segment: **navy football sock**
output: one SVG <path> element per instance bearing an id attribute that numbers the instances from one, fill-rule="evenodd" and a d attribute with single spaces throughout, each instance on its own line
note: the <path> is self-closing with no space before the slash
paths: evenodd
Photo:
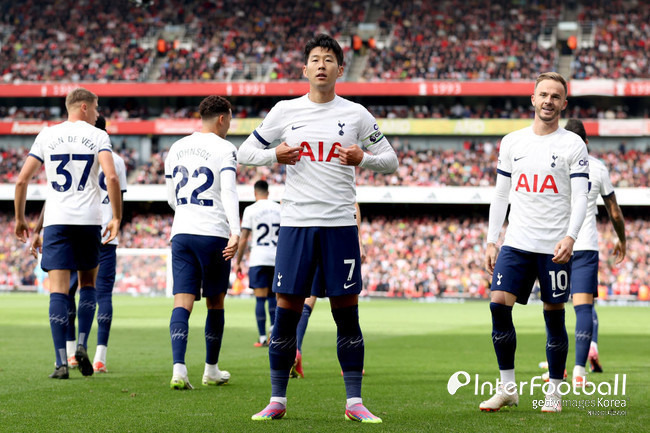
<path id="1" fill-rule="evenodd" d="M 556 379 L 563 380 L 569 344 L 565 324 L 565 309 L 560 310 L 544 310 L 544 316 L 546 324 L 547 339 L 546 350 L 547 359 L 549 367 L 549 375 L 550 379 Z"/>
<path id="2" fill-rule="evenodd" d="M 296 357 L 296 330 L 301 314 L 291 310 L 277 307 L 276 312 L 276 319 L 270 339 L 269 344 L 269 349 L 270 371 L 272 390 L 272 397 L 286 397 L 286 390 L 288 383 L 290 371 Z"/>
<path id="3" fill-rule="evenodd" d="M 96 291 L 94 287 L 90 286 L 85 286 L 80 289 L 79 293 L 78 318 L 78 323 L 79 335 L 77 344 L 82 345 L 87 349 L 87 340 L 91 330 L 96 310 Z"/>
<path id="4" fill-rule="evenodd" d="M 302 344 L 312 310 L 312 308 L 308 305 L 306 303 L 303 307 L 303 309 L 300 320 L 298 324 L 297 331 L 297 349 L 302 352 Z"/>
<path id="5" fill-rule="evenodd" d="M 266 336 L 266 316 L 265 305 L 266 297 L 256 297 L 255 313 L 258 329 L 258 335 L 262 336 Z"/>
<path id="6" fill-rule="evenodd" d="M 512 306 L 508 306 L 501 304 L 491 302 L 490 307 L 493 325 L 492 330 L 492 340 L 500 370 L 510 370 L 514 369 L 516 345 L 516 333 L 512 319 Z"/>
<path id="7" fill-rule="evenodd" d="M 575 365 L 585 367 L 591 343 L 593 323 L 592 316 L 593 304 L 582 304 L 574 307 L 576 316 L 575 335 Z"/>
<path id="8" fill-rule="evenodd" d="M 97 322 L 98 326 L 97 339 L 97 344 L 100 345 L 107 346 L 112 322 L 113 307 L 112 302 L 112 293 L 97 293 Z"/>
<path id="9" fill-rule="evenodd" d="M 50 293 L 49 312 L 49 318 L 51 330 L 55 351 L 57 366 L 67 365 L 66 342 L 65 334 L 68 321 L 68 302 L 67 295 L 60 293 Z"/>
<path id="10" fill-rule="evenodd" d="M 214 365 L 218 363 L 225 322 L 224 315 L 224 309 L 208 309 L 205 327 L 206 355 L 206 364 Z"/>
<path id="11" fill-rule="evenodd" d="M 274 324 L 277 305 L 277 302 L 276 295 L 272 293 L 267 297 L 268 305 L 268 310 L 270 322 L 270 323 L 271 328 Z"/>
<path id="12" fill-rule="evenodd" d="M 598 341 L 598 316 L 595 308 L 592 308 L 592 321 L 593 325 L 592 330 L 592 341 L 595 343 L 599 342 Z"/>
<path id="13" fill-rule="evenodd" d="M 179 363 L 184 364 L 188 338 L 189 322 L 190 312 L 182 307 L 177 307 L 173 309 L 170 321 L 170 332 L 173 360 L 174 364 Z"/>
<path id="14" fill-rule="evenodd" d="M 68 301 L 67 314 L 68 312 L 68 323 L 66 329 L 66 341 L 76 341 L 75 319 L 76 321 L 76 309 L 75 298 L 74 293 L 70 293 L 67 297 Z"/>
<path id="15" fill-rule="evenodd" d="M 347 398 L 361 398 L 361 387 L 364 358 L 364 342 L 362 333 L 359 324 L 358 305 L 353 305 L 348 307 L 332 309 L 332 314 L 337 326 L 337 354 L 343 372 Z"/>

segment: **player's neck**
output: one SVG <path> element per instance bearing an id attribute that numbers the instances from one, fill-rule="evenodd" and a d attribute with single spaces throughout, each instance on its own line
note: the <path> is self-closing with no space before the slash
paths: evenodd
<path id="1" fill-rule="evenodd" d="M 539 118 L 535 118 L 532 128 L 535 134 L 541 136 L 550 134 L 556 131 L 559 127 L 559 119 L 555 119 L 554 121 L 549 122 L 545 122 Z"/>
<path id="2" fill-rule="evenodd" d="M 315 88 L 311 87 L 309 92 L 308 97 L 311 102 L 318 103 L 327 103 L 333 101 L 336 95 L 333 86 L 331 89 L 323 91 Z"/>

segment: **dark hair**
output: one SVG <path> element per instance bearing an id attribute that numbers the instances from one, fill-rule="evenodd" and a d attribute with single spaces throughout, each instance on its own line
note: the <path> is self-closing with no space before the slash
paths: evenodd
<path id="1" fill-rule="evenodd" d="M 207 97 L 200 103 L 199 108 L 199 113 L 202 119 L 210 119 L 215 117 L 220 114 L 229 113 L 231 109 L 231 105 L 228 100 L 220 96 L 213 95 Z"/>
<path id="2" fill-rule="evenodd" d="M 254 190 L 260 193 L 264 193 L 268 194 L 269 187 L 268 183 L 264 180 L 258 180 L 254 185 Z"/>
<path id="3" fill-rule="evenodd" d="M 103 116 L 99 115 L 97 118 L 95 125 L 95 127 L 100 129 L 104 131 L 106 131 L 106 120 Z"/>
<path id="4" fill-rule="evenodd" d="M 314 48 L 319 47 L 333 52 L 337 60 L 338 65 L 343 67 L 343 50 L 335 39 L 328 35 L 324 34 L 317 34 L 313 39 L 309 40 L 305 46 L 304 53 L 304 61 L 306 65 L 311 52 Z"/>
<path id="5" fill-rule="evenodd" d="M 581 137 L 584 142 L 586 142 L 587 138 L 585 129 L 582 121 L 578 119 L 570 118 L 567 122 L 564 128 L 569 131 L 573 132 Z"/>

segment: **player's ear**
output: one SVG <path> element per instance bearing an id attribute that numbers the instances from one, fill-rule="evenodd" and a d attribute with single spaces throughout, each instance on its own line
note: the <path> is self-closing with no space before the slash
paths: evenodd
<path id="1" fill-rule="evenodd" d="M 303 65 L 303 76 L 306 78 L 308 78 L 306 70 L 307 70 L 306 65 Z"/>
<path id="2" fill-rule="evenodd" d="M 344 66 L 339 66 L 338 69 L 337 78 L 341 78 L 343 74 L 344 70 Z"/>

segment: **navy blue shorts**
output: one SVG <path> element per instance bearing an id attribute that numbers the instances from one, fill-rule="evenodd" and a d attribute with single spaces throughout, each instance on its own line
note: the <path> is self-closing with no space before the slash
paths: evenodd
<path id="1" fill-rule="evenodd" d="M 311 295 L 333 297 L 337 296 L 359 294 L 362 288 L 362 282 L 360 268 L 361 263 L 359 245 L 358 231 L 356 226 L 333 227 L 291 227 L 281 226 L 279 232 L 276 259 L 275 273 L 273 281 L 273 291 L 277 293 L 291 294 L 307 297 Z"/>
<path id="2" fill-rule="evenodd" d="M 44 228 L 41 266 L 44 271 L 57 270 L 92 270 L 99 264 L 99 254 L 101 242 L 101 226 L 65 225 L 52 225 Z"/>
<path id="3" fill-rule="evenodd" d="M 539 280 L 541 300 L 546 303 L 554 304 L 567 302 L 570 294 L 569 288 L 571 279 L 571 260 L 565 264 L 557 264 L 552 262 L 553 255 L 529 252 L 510 247 L 503 246 L 498 256 L 492 279 L 491 291 L 504 291 L 517 295 L 517 302 L 521 304 L 527 304 L 529 298 L 536 279 Z"/>
<path id="4" fill-rule="evenodd" d="M 105 293 L 109 294 L 112 293 L 115 281 L 116 267 L 116 251 L 117 245 L 108 244 L 100 246 L 99 268 L 96 283 L 96 288 L 98 293 Z"/>
<path id="5" fill-rule="evenodd" d="M 571 286 L 571 294 L 582 293 L 593 294 L 594 298 L 598 296 L 598 278 L 599 256 L 598 251 L 592 251 L 583 250 L 574 252 L 572 263 Z"/>
<path id="6" fill-rule="evenodd" d="M 249 269 L 249 287 L 255 289 L 270 288 L 273 280 L 274 272 L 274 266 L 254 266 Z"/>
<path id="7" fill-rule="evenodd" d="M 185 293 L 194 294 L 197 301 L 202 297 L 211 297 L 228 291 L 231 262 L 224 260 L 222 253 L 228 242 L 228 239 L 214 236 L 208 236 L 184 234 L 176 234 L 172 240 L 172 262 L 173 284 L 173 294 Z"/>

